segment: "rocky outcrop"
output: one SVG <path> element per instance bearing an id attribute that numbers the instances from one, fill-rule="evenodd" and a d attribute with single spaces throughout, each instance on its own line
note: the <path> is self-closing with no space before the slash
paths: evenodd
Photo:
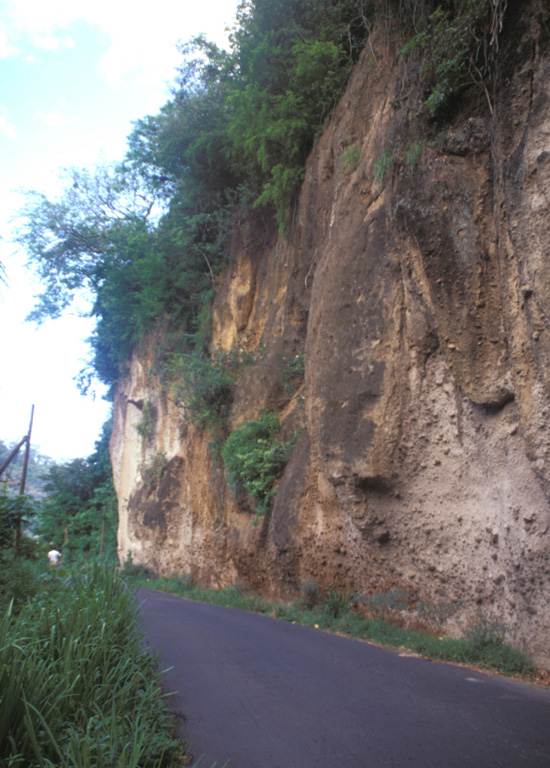
<path id="1" fill-rule="evenodd" d="M 506 623 L 511 641 L 550 665 L 550 477 L 548 416 L 550 412 L 550 218 L 550 54 L 541 5 L 535 0 L 510 11 L 502 37 L 496 94 L 490 110 L 483 93 L 432 141 L 412 81 L 405 99 L 402 65 L 391 30 L 380 28 L 355 69 L 344 97 L 309 157 L 304 184 L 286 236 L 276 239 L 270 227 L 253 220 L 234 234 L 232 260 L 215 300 L 212 345 L 221 348 L 266 349 L 262 359 L 240 375 L 231 412 L 232 427 L 267 410 L 277 410 L 283 422 L 304 427 L 282 478 L 272 513 L 253 526 L 250 510 L 229 491 L 223 466 L 213 461 L 208 437 L 189 422 L 150 370 L 153 351 L 135 354 L 116 393 L 112 456 L 120 508 L 119 553 L 162 573 L 189 573 L 217 587 L 242 580 L 268 595 L 293 595 L 304 582 L 351 584 L 368 595 L 398 586 L 423 603 L 461 605 L 448 631 L 456 631 L 477 611 Z M 285 395 L 279 361 L 305 354 L 305 378 L 297 392 Z M 141 427 L 146 402 L 155 423 L 147 435 Z"/>

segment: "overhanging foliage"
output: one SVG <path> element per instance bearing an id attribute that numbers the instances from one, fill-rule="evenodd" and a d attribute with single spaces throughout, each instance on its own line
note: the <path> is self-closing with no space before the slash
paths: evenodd
<path id="1" fill-rule="evenodd" d="M 200 36 L 181 48 L 183 61 L 169 100 L 157 114 L 136 121 L 124 160 L 112 166 L 68 173 L 65 194 L 55 202 L 36 192 L 28 192 L 18 238 L 45 287 L 30 318 L 37 321 L 59 316 L 78 298 L 89 297 L 89 313 L 98 321 L 91 340 L 92 360 L 80 378 L 84 389 L 94 376 L 108 384 L 116 382 L 132 348 L 157 325 L 178 330 L 193 346 L 198 334 L 204 342 L 205 305 L 211 300 L 216 278 L 227 262 L 228 238 L 242 210 L 257 207 L 273 213 L 280 229 L 303 177 L 305 160 L 324 122 L 343 91 L 349 73 L 378 18 L 393 19 L 413 38 L 404 53 L 423 57 L 420 74 L 429 81 L 426 109 L 435 116 L 453 93 L 472 83 L 485 87 L 484 74 L 488 50 L 496 50 L 499 31 L 506 8 L 506 0 L 421 0 L 242 0 L 226 52 Z"/>

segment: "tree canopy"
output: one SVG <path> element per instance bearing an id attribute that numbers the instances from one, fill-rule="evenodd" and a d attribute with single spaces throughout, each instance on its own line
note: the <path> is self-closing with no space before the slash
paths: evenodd
<path id="1" fill-rule="evenodd" d="M 53 201 L 38 192 L 28 192 L 17 238 L 45 287 L 30 318 L 38 322 L 61 314 L 78 299 L 88 299 L 86 311 L 98 321 L 90 340 L 92 353 L 89 369 L 80 378 L 84 386 L 93 376 L 110 385 L 116 382 L 133 346 L 157 325 L 177 329 L 190 347 L 205 337 L 205 307 L 211 300 L 217 277 L 227 262 L 227 239 L 242 209 L 261 209 L 273 216 L 280 229 L 303 177 L 305 160 L 341 92 L 378 15 L 408 20 L 411 44 L 403 49 L 404 55 L 422 58 L 421 74 L 433 81 L 427 106 L 435 114 L 464 82 L 480 82 L 486 49 L 479 41 L 490 39 L 504 12 L 506 0 L 421 0 L 242 0 L 226 52 L 201 36 L 181 46 L 182 64 L 167 103 L 157 112 L 135 122 L 125 157 L 117 164 L 67 172 L 65 192 Z"/>
<path id="2" fill-rule="evenodd" d="M 29 318 L 37 322 L 60 315 L 78 299 L 97 321 L 91 340 L 91 367 L 83 382 L 92 374 L 109 385 L 116 381 L 132 347 L 152 328 L 162 323 L 180 329 L 188 340 L 200 331 L 204 306 L 211 298 L 214 281 L 227 259 L 225 243 L 240 209 L 254 205 L 272 210 L 280 224 L 302 178 L 304 161 L 323 122 L 337 99 L 367 34 L 361 0 L 244 0 L 239 8 L 228 52 L 200 37 L 181 47 L 183 61 L 169 99 L 157 114 L 136 121 L 121 163 L 65 172 L 65 192 L 55 201 L 38 192 L 28 192 L 17 237 L 45 288 Z"/>

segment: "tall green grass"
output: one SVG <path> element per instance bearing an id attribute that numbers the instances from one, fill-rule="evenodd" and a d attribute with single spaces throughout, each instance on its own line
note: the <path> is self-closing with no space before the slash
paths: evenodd
<path id="1" fill-rule="evenodd" d="M 22 581 L 29 587 L 31 568 L 14 563 L 15 598 L 4 611 L 0 624 L 0 768 L 128 768 L 165 768 L 181 755 L 181 743 L 172 737 L 173 721 L 160 686 L 156 660 L 144 645 L 138 627 L 138 609 L 131 592 L 110 566 L 93 565 L 78 574 L 63 572 L 34 573 L 34 596 L 22 605 L 20 593 Z"/>

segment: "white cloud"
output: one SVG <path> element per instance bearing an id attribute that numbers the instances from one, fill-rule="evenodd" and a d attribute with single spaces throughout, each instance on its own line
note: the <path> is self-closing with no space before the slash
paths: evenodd
<path id="1" fill-rule="evenodd" d="M 15 140 L 19 138 L 17 130 L 15 126 L 9 119 L 6 115 L 5 110 L 0 110 L 0 132 L 9 138 Z"/>
<path id="2" fill-rule="evenodd" d="M 156 0 L 153 6 L 146 4 L 137 4 L 132 0 L 51 0 L 4 0 L 0 14 L 0 24 L 8 33 L 3 45 L 0 37 L 0 50 L 13 53 L 24 46 L 39 47 L 53 50 L 70 45 L 69 26 L 75 22 L 83 22 L 100 28 L 107 36 L 110 44 L 100 63 L 100 71 L 110 85 L 117 88 L 130 73 L 150 82 L 166 79 L 166 72 L 173 72 L 181 59 L 174 46 L 180 39 L 184 41 L 202 32 L 219 45 L 225 44 L 225 27 L 231 24 L 234 18 L 238 0 L 211 0 L 207 3 L 198 3 L 194 0 Z"/>
<path id="3" fill-rule="evenodd" d="M 7 267 L 9 286 L 0 286 L 0 326 L 10 328 L 4 359 L 18 359 L 18 365 L 3 369 L 0 384 L 0 439 L 19 439 L 27 426 L 32 402 L 36 407 L 34 434 L 43 451 L 55 456 L 89 455 L 107 406 L 101 399 L 92 404 L 78 395 L 72 378 L 82 366 L 78 359 L 88 352 L 85 342 L 91 328 L 71 317 L 37 330 L 22 321 L 33 305 L 32 295 L 42 290 L 20 267 L 27 257 L 21 252 L 12 255 L 13 245 L 8 242 L 12 225 L 8 222 L 24 204 L 21 196 L 9 190 L 25 188 L 37 189 L 54 198 L 61 188 L 57 168 L 93 164 L 101 151 L 109 158 L 121 157 L 132 121 L 149 110 L 154 113 L 166 97 L 165 83 L 171 80 L 180 61 L 175 45 L 202 32 L 219 45 L 224 45 L 224 26 L 231 23 L 239 0 L 209 0 L 208 4 L 191 0 L 157 0 L 151 5 L 128 0 L 0 0 L 0 64 L 5 69 L 4 79 L 12 78 L 0 104 L 0 139 L 5 146 L 0 187 L 0 230 L 7 240 L 0 243 L 0 261 Z M 78 86 L 79 65 L 83 65 L 82 90 L 75 93 L 74 81 L 63 68 L 62 48 L 72 40 L 79 46 L 72 56 Z M 35 78 L 32 66 L 9 66 L 9 57 L 18 56 L 20 61 L 41 61 L 49 78 Z M 122 86 L 116 94 L 105 85 Z M 44 131 L 44 124 L 64 128 Z"/>
<path id="4" fill-rule="evenodd" d="M 0 58 L 8 58 L 12 56 L 17 55 L 19 51 L 18 48 L 11 43 L 5 31 L 0 29 Z"/>
<path id="5" fill-rule="evenodd" d="M 74 48 L 74 41 L 68 36 L 64 35 L 46 34 L 37 34 L 32 37 L 32 42 L 36 47 L 51 51 L 55 51 L 64 48 Z"/>
<path id="6" fill-rule="evenodd" d="M 52 111 L 47 112 L 39 108 L 37 111 L 38 116 L 42 122 L 49 126 L 58 127 L 70 124 L 71 120 L 68 118 L 56 112 Z"/>

